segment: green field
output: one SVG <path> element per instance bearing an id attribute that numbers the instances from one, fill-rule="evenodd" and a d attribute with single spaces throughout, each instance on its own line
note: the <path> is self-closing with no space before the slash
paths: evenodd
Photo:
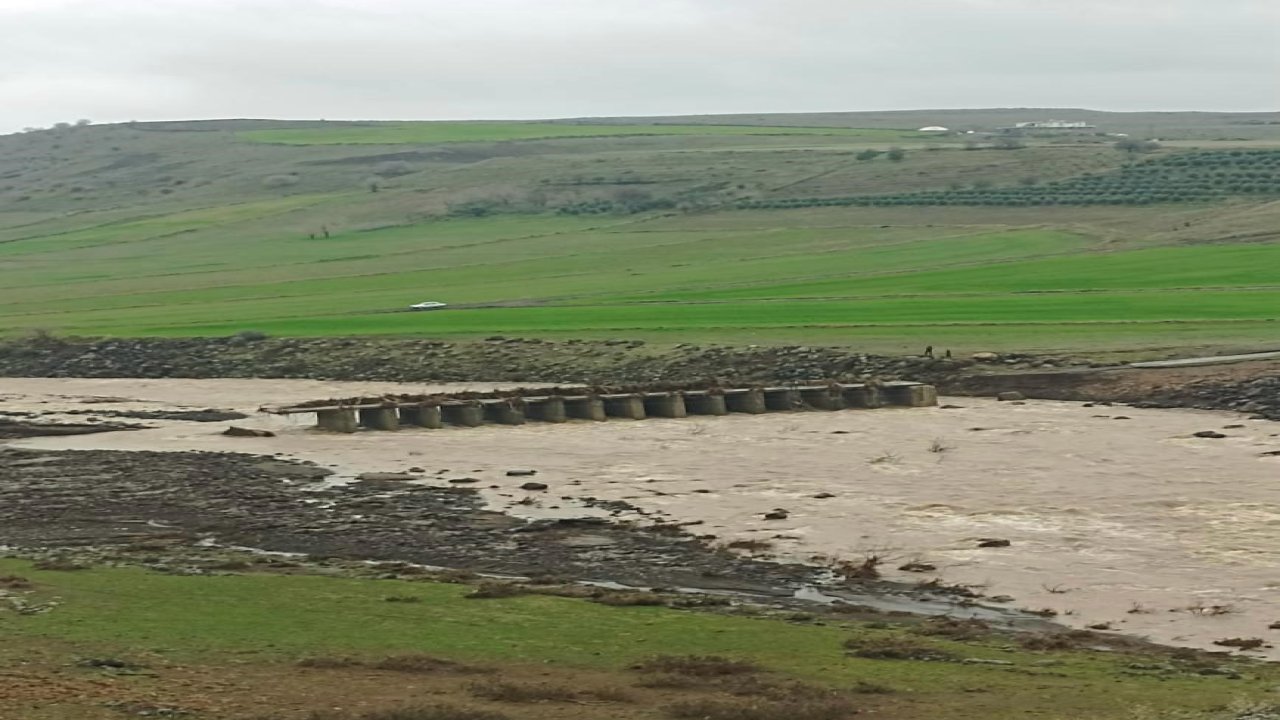
<path id="1" fill-rule="evenodd" d="M 57 601 L 48 613 L 24 615 L 0 609 L 0 676 L 23 679 L 50 671 L 48 682 L 60 682 L 88 672 L 74 668 L 80 658 L 115 658 L 152 669 L 107 677 L 97 682 L 145 696 L 163 696 L 168 675 L 182 676 L 191 665 L 198 676 L 218 677 L 224 668 L 240 675 L 284 673 L 300 658 L 329 657 L 379 658 L 400 654 L 417 654 L 496 667 L 502 673 L 599 673 L 621 688 L 642 679 L 626 668 L 654 655 L 717 655 L 750 660 L 787 677 L 834 689 L 872 683 L 883 691 L 858 697 L 857 704 L 879 715 L 910 720 L 939 717 L 990 720 L 1035 716 L 1051 718 L 1132 718 L 1139 709 L 1202 711 L 1246 698 L 1263 699 L 1275 681 L 1273 667 L 1229 663 L 1246 673 L 1242 680 L 1197 675 L 1194 667 L 1162 673 L 1134 672 L 1134 664 L 1167 666 L 1168 656 L 1146 652 L 1024 651 L 1006 636 L 959 641 L 913 634 L 907 626 L 824 618 L 825 622 L 792 621 L 732 613 L 691 612 L 655 607 L 611 607 L 568 598 L 539 595 L 484 600 L 466 599 L 469 586 L 432 582 L 253 573 L 185 576 L 121 567 L 60 572 L 35 570 L 27 561 L 0 558 L 0 578 L 21 578 L 34 584 L 30 602 Z M 872 643 L 898 638 L 974 661 L 967 663 L 849 657 L 842 644 L 850 638 Z M 0 717 L 43 718 L 104 717 L 75 712 L 86 700 L 69 691 L 23 711 L 21 695 L 7 695 Z M 664 715 L 643 707 L 602 708 L 596 717 L 656 718 Z M 424 677 L 390 675 L 402 699 L 419 693 Z M 322 676 L 341 685 L 369 681 L 372 672 L 357 668 Z M 227 697 L 248 694 L 242 681 L 218 686 Z M 200 715 L 196 717 L 242 717 L 240 713 Z M 412 598 L 413 602 L 386 602 L 387 597 Z M 286 687 L 257 692 L 288 692 Z"/>
<path id="2" fill-rule="evenodd" d="M 1124 166 L 1131 158 L 1090 137 L 1030 139 L 1025 149 L 973 151 L 946 138 L 904 139 L 904 160 L 858 159 L 856 141 L 891 143 L 901 130 L 771 125 L 512 123 L 229 123 L 178 128 L 113 126 L 0 138 L 0 175 L 11 178 L 0 198 L 0 326 L 9 334 L 41 330 L 84 335 L 222 335 L 250 329 L 280 335 L 391 334 L 463 339 L 494 335 L 646 339 L 658 343 L 840 344 L 881 352 L 906 352 L 930 343 L 960 352 L 986 350 L 1158 352 L 1275 346 L 1280 305 L 1278 203 L 1249 197 L 1135 207 L 820 207 L 741 210 L 743 198 L 833 197 L 974 182 L 1015 185 L 1027 175 L 1070 178 Z M 1162 150 L 1156 167 L 1198 168 L 1195 151 Z M 406 306 L 426 299 L 447 302 L 448 310 L 413 314 Z M 563 137 L 554 149 L 526 140 Z"/>
<path id="3" fill-rule="evenodd" d="M 685 135 L 753 136 L 770 135 L 813 135 L 850 137 L 881 141 L 922 137 L 919 133 L 898 130 L 818 127 L 779 127 L 739 125 L 612 124 L 512 122 L 423 122 L 384 124 L 336 129 L 316 128 L 290 130 L 261 130 L 243 132 L 240 137 L 255 142 L 302 145 L 357 144 L 424 144 L 470 142 L 490 142 L 568 138 Z"/>

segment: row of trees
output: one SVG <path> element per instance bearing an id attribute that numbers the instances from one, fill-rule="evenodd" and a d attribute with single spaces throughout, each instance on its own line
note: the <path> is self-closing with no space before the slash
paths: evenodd
<path id="1" fill-rule="evenodd" d="M 748 208 L 787 208 L 816 206 L 981 205 L 1029 206 L 1046 205 L 1143 205 L 1147 204 L 1210 201 L 1238 195 L 1255 196 L 1280 196 L 1280 151 L 1206 151 L 1130 163 L 1112 172 L 1087 174 L 1043 184 L 1038 178 L 1022 178 L 1017 186 L 1000 186 L 981 180 L 966 188 L 954 184 L 946 190 L 831 198 L 790 198 L 741 201 L 738 206 Z"/>

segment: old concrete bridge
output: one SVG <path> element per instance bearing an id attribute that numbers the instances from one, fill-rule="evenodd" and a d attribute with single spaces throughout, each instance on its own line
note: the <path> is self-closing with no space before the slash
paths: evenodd
<path id="1" fill-rule="evenodd" d="M 882 383 L 668 390 L 644 392 L 593 392 L 584 388 L 569 392 L 559 387 L 551 391 L 522 390 L 505 396 L 498 393 L 477 397 L 475 392 L 456 395 L 404 396 L 321 401 L 286 407 L 263 407 L 263 411 L 276 414 L 316 414 L 318 429 L 351 434 L 362 428 L 374 430 L 398 430 L 402 425 L 436 429 L 448 426 L 473 427 L 485 424 L 520 425 L 529 421 L 559 423 L 575 420 L 600 421 L 611 419 L 681 418 L 691 415 L 720 416 L 738 412 L 752 414 L 814 410 L 834 411 L 848 408 L 921 407 L 937 405 L 937 393 L 933 386 L 910 382 L 888 382 Z"/>

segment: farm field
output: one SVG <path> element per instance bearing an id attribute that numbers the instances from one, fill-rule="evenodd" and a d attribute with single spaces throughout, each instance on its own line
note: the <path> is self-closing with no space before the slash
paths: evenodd
<path id="1" fill-rule="evenodd" d="M 354 144 L 422 144 L 468 142 L 483 142 L 593 137 L 679 135 L 756 136 L 763 135 L 816 135 L 852 137 L 874 141 L 897 140 L 904 138 L 920 139 L 920 133 L 887 129 L 838 128 L 826 127 L 781 127 L 742 125 L 610 124 L 514 122 L 423 122 L 419 123 L 381 123 L 369 126 L 338 129 L 315 128 L 294 130 L 260 130 L 243 132 L 240 137 L 255 142 L 301 145 Z"/>
<path id="2" fill-rule="evenodd" d="M 914 352 L 927 343 L 963 353 L 982 350 L 1174 352 L 1206 348 L 1263 349 L 1276 345 L 1280 200 L 1271 197 L 1277 155 L 1241 140 L 1250 150 L 1165 149 L 1141 159 L 1085 136 L 1026 139 L 1026 148 L 999 150 L 872 124 L 870 129 L 850 127 L 624 123 L 298 123 L 247 121 L 95 127 L 0 138 L 0 283 L 0 327 L 9 334 L 39 330 L 78 335 L 219 336 L 249 330 L 281 335 L 391 334 L 461 339 L 494 336 L 643 339 L 654 343 L 831 344 L 889 353 Z M 1010 206 L 1076 187 L 1143 198 L 1141 204 Z M 812 204 L 817 197 L 959 198 L 954 204 L 883 206 Z M 445 311 L 414 314 L 407 305 L 428 300 L 449 303 Z M 905 150 L 898 162 L 883 155 L 893 144 Z M 1196 142 L 1212 130 L 1197 117 Z M 858 142 L 878 149 L 859 158 Z"/>

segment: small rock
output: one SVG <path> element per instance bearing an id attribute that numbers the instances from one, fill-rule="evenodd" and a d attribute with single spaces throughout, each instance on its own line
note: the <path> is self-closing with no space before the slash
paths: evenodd
<path id="1" fill-rule="evenodd" d="M 790 513 L 786 510 L 780 509 L 776 509 L 766 513 L 762 516 L 766 520 L 783 520 L 788 519 Z"/>
<path id="2" fill-rule="evenodd" d="M 453 478 L 448 480 L 449 483 L 456 484 L 470 484 L 475 483 L 480 481 L 477 478 L 465 477 L 462 478 Z"/>
<path id="3" fill-rule="evenodd" d="M 1276 621 L 1271 623 L 1268 627 L 1268 629 L 1276 630 L 1280 630 L 1280 621 Z"/>
<path id="4" fill-rule="evenodd" d="M 1112 626 L 1110 622 L 1104 622 L 1092 624 L 1085 626 L 1089 629 L 1102 631 L 1111 630 Z"/>
<path id="5" fill-rule="evenodd" d="M 813 496 L 814 499 L 827 499 L 836 497 L 836 495 L 832 493 L 826 492 L 822 492 Z"/>
<path id="6" fill-rule="evenodd" d="M 1225 434 L 1214 431 L 1200 431 L 1193 433 L 1193 436 L 1199 438 L 1219 439 L 1227 437 Z"/>
<path id="7" fill-rule="evenodd" d="M 979 352 L 971 355 L 971 359 L 978 362 L 993 362 L 999 360 L 999 354 L 992 352 Z"/>
<path id="8" fill-rule="evenodd" d="M 978 548 L 986 548 L 1007 547 L 1011 546 L 1011 541 L 1006 539 L 988 538 L 979 538 Z"/>
<path id="9" fill-rule="evenodd" d="M 418 467 L 412 467 L 408 469 L 408 472 L 413 473 L 421 473 L 425 472 L 424 468 Z"/>
<path id="10" fill-rule="evenodd" d="M 516 470 L 510 470 L 506 471 L 506 476 L 513 477 L 532 476 L 537 474 L 538 470 L 526 469 L 518 469 Z"/>
<path id="11" fill-rule="evenodd" d="M 227 436 L 244 437 L 275 437 L 275 433 L 270 431 L 253 429 L 234 426 L 229 426 L 222 434 Z"/>
<path id="12" fill-rule="evenodd" d="M 962 406 L 950 404 L 940 405 L 938 409 L 964 409 L 965 406 Z"/>
<path id="13" fill-rule="evenodd" d="M 926 572 L 931 572 L 936 571 L 937 567 L 932 564 L 923 562 L 913 561 L 905 564 L 897 568 L 901 571 L 921 573 Z"/>
<path id="14" fill-rule="evenodd" d="M 996 397 L 998 401 L 1021 401 L 1027 399 L 1023 393 L 1016 391 L 1006 391 L 998 393 Z"/>
<path id="15" fill-rule="evenodd" d="M 543 491 L 548 489 L 548 484 L 537 482 L 526 482 L 520 486 L 520 490 L 533 491 Z"/>
<path id="16" fill-rule="evenodd" d="M 1128 416 L 1115 416 L 1111 419 L 1116 420 L 1129 420 L 1132 419 Z"/>
<path id="17" fill-rule="evenodd" d="M 1246 426 L 1242 424 L 1230 424 L 1228 425 L 1224 425 L 1222 429 L 1240 429 Z"/>

